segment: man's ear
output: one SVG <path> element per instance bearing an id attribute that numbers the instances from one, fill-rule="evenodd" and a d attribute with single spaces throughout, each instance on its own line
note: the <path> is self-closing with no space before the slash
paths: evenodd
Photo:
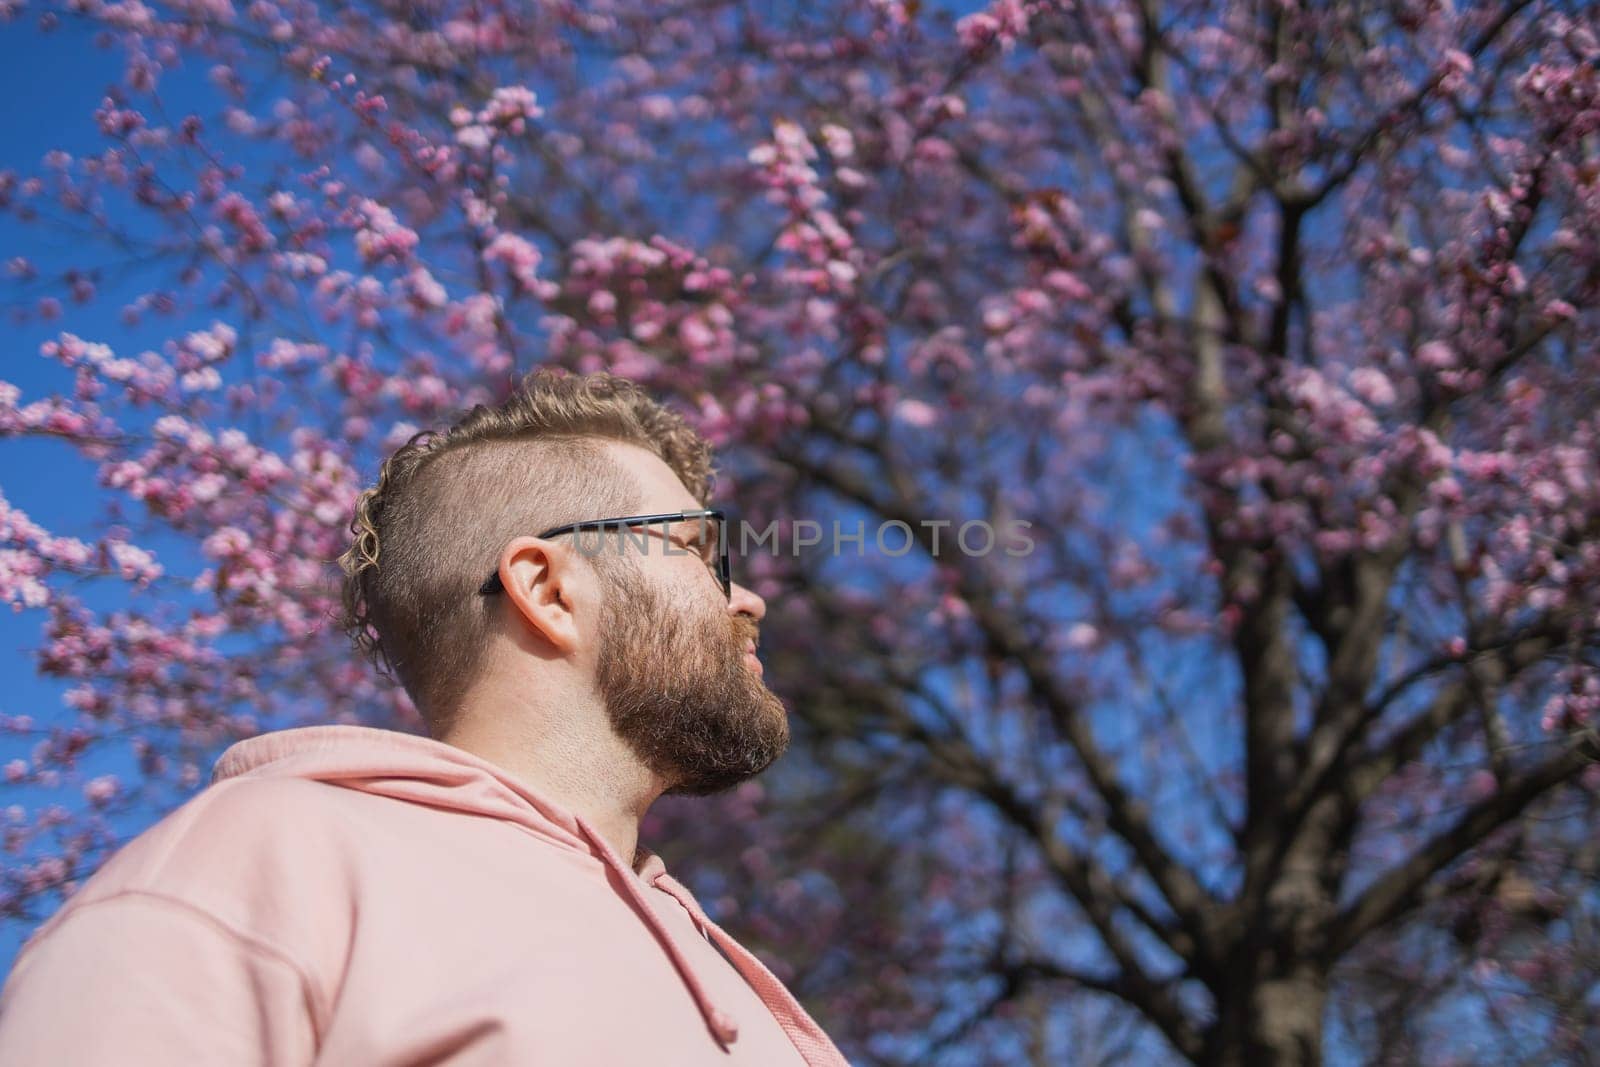
<path id="1" fill-rule="evenodd" d="M 521 537 L 509 542 L 502 554 L 499 571 L 505 590 L 503 594 L 526 623 L 563 657 L 576 652 L 583 642 L 577 614 L 590 591 L 592 581 L 584 562 L 577 554 L 561 544 L 532 537 Z"/>

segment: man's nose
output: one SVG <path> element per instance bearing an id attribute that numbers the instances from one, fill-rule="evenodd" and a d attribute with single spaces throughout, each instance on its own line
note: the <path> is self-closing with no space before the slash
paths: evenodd
<path id="1" fill-rule="evenodd" d="M 730 589 L 730 595 L 728 603 L 730 613 L 737 615 L 742 614 L 749 615 L 758 623 L 763 619 L 766 612 L 765 600 L 751 590 L 734 582 Z"/>

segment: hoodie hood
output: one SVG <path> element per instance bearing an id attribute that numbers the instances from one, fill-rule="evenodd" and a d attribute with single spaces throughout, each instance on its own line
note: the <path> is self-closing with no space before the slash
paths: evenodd
<path id="1" fill-rule="evenodd" d="M 291 777 L 319 781 L 365 793 L 514 822 L 556 846 L 606 858 L 594 848 L 579 816 L 547 800 L 506 770 L 470 752 L 430 738 L 383 729 L 350 725 L 320 725 L 266 733 L 231 746 L 216 763 L 211 781 L 250 777 Z"/>
<path id="2" fill-rule="evenodd" d="M 738 1040 L 738 1028 L 730 1014 L 714 1002 L 690 958 L 649 903 L 645 893 L 653 886 L 671 896 L 689 913 L 696 928 L 729 959 L 766 1004 L 808 1064 L 816 1066 L 846 1064 L 830 1040 L 766 966 L 707 917 L 689 890 L 670 876 L 658 855 L 641 846 L 637 868 L 626 863 L 586 819 L 550 801 L 513 775 L 485 759 L 440 741 L 385 729 L 348 725 L 322 725 L 275 731 L 234 744 L 217 761 L 211 781 L 255 777 L 291 777 L 313 780 L 395 800 L 500 819 L 516 824 L 553 846 L 593 856 L 618 875 L 603 882 L 622 894 L 667 953 L 713 1034 L 726 1046 Z"/>

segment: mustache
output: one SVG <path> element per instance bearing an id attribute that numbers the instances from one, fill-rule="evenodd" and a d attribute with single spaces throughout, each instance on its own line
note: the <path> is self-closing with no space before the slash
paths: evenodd
<path id="1" fill-rule="evenodd" d="M 741 648 L 746 644 L 754 644 L 758 649 L 760 644 L 759 625 L 747 616 L 740 615 L 733 618 L 733 632 L 735 639 Z"/>

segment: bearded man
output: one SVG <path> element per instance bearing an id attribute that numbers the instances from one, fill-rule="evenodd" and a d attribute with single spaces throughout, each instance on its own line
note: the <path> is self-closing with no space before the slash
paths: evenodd
<path id="1" fill-rule="evenodd" d="M 834 1067 L 847 1061 L 772 972 L 716 924 L 639 838 L 640 821 L 658 796 L 717 794 L 761 773 L 789 743 L 785 706 L 765 685 L 756 651 L 763 599 L 731 580 L 724 514 L 706 507 L 713 475 L 710 448 L 682 419 L 621 377 L 536 371 L 499 407 L 478 406 L 444 431 L 422 431 L 395 452 L 357 502 L 344 571 L 344 628 L 363 652 L 400 682 L 423 718 L 429 736 L 355 725 L 318 725 L 272 732 L 235 744 L 219 758 L 209 787 L 121 849 L 25 945 L 0 996 L 0 1062 L 21 1064 L 506 1065 L 707 1064 Z"/>

